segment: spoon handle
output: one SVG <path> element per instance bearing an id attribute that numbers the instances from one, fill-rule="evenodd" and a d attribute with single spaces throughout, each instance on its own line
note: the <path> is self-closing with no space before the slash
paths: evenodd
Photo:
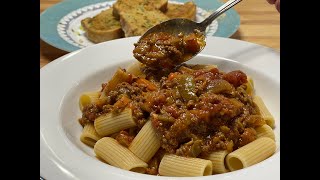
<path id="1" fill-rule="evenodd" d="M 213 13 L 208 17 L 200 23 L 201 29 L 202 27 L 201 31 L 205 31 L 206 27 L 211 24 L 213 20 L 214 20 L 219 16 L 229 9 L 233 7 L 235 5 L 242 1 L 243 0 L 230 0 L 224 4 L 220 7 Z"/>

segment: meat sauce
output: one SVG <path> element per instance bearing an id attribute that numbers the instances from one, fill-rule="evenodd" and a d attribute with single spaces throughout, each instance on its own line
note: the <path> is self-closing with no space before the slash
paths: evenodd
<path id="1" fill-rule="evenodd" d="M 196 66 L 183 64 L 179 66 L 164 72 L 150 68 L 144 67 L 145 78 L 139 77 L 132 75 L 132 81 L 118 84 L 115 89 L 106 94 L 106 100 L 102 103 L 100 102 L 84 107 L 82 117 L 79 121 L 83 125 L 87 122 L 93 122 L 97 116 L 110 112 L 117 113 L 127 106 L 133 110 L 133 117 L 138 127 L 136 127 L 124 130 L 112 135 L 121 144 L 128 147 L 138 132 L 147 121 L 151 120 L 154 127 L 161 142 L 161 147 L 154 157 L 148 162 L 149 166 L 145 172 L 149 174 L 158 174 L 158 166 L 165 152 L 187 157 L 204 157 L 212 152 L 222 150 L 233 151 L 255 140 L 256 136 L 255 128 L 261 126 L 266 123 L 261 116 L 258 108 L 246 91 L 247 75 L 241 71 L 221 72 L 216 67 L 207 66 L 211 68 L 195 68 Z M 116 105 L 119 101 L 126 102 L 124 106 Z"/>
<path id="2" fill-rule="evenodd" d="M 177 35 L 173 35 L 168 33 L 162 32 L 152 33 L 148 35 L 142 39 L 137 43 L 135 43 L 135 48 L 133 51 L 134 57 L 142 63 L 152 67 L 170 68 L 182 63 L 189 59 L 199 52 L 205 45 L 205 40 L 204 42 L 205 36 L 200 32 L 195 30 L 195 32 L 185 35 L 181 33 Z"/>
<path id="3" fill-rule="evenodd" d="M 214 68 L 207 70 L 192 70 L 191 68 L 183 67 L 161 79 L 159 91 L 155 92 L 147 101 L 152 107 L 150 114 L 153 125 L 161 138 L 161 147 L 170 153 L 188 157 L 203 157 L 214 151 L 223 150 L 227 150 L 230 152 L 256 139 L 256 133 L 254 128 L 266 124 L 259 114 L 257 106 L 253 103 L 252 98 L 246 92 L 246 75 L 240 71 L 234 71 L 227 73 L 221 73 L 218 69 Z"/>

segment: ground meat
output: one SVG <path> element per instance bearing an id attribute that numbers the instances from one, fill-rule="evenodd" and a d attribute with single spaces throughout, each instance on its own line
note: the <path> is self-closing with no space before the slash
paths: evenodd
<path id="1" fill-rule="evenodd" d="M 192 140 L 180 146 L 181 147 L 177 149 L 176 152 L 177 155 L 189 157 L 197 157 L 202 151 L 202 147 L 201 149 L 202 144 L 202 140 L 193 140 L 192 138 Z"/>
<path id="2" fill-rule="evenodd" d="M 210 154 L 210 152 L 216 151 L 219 150 L 225 150 L 227 146 L 226 145 L 226 138 L 224 134 L 220 132 L 219 132 L 212 136 L 208 136 L 205 140 L 204 145 L 202 147 L 202 152 L 201 156 L 206 156 Z"/>
<path id="3" fill-rule="evenodd" d="M 94 121 L 97 117 L 101 115 L 102 109 L 98 108 L 95 104 L 91 104 L 89 105 L 84 107 L 82 111 L 82 118 L 86 119 L 90 121 Z"/>
<path id="4" fill-rule="evenodd" d="M 199 99 L 199 102 L 195 104 L 195 108 L 198 109 L 208 112 L 208 118 L 212 119 L 214 117 L 219 117 L 223 119 L 230 119 L 236 116 L 241 113 L 243 105 L 240 101 L 238 101 L 235 99 L 227 98 L 222 95 L 218 95 L 213 93 L 206 93 L 202 95 L 201 95 Z"/>
<path id="5" fill-rule="evenodd" d="M 249 127 L 256 128 L 261 126 L 267 123 L 265 121 L 260 115 L 250 115 L 248 116 L 247 116 L 243 122 L 244 126 Z"/>
<path id="6" fill-rule="evenodd" d="M 163 157 L 166 152 L 164 149 L 160 148 L 159 149 L 156 153 L 148 163 L 148 168 L 146 168 L 146 173 L 149 174 L 154 175 L 158 175 L 158 171 L 159 165 Z"/>
<path id="7" fill-rule="evenodd" d="M 220 72 L 216 67 L 191 69 L 193 66 L 186 66 L 182 64 L 178 67 L 168 70 L 159 70 L 158 72 L 151 68 L 145 68 L 143 72 L 148 72 L 147 78 L 133 77 L 132 81 L 120 83 L 111 91 L 107 94 L 105 99 L 84 107 L 82 118 L 78 119 L 82 125 L 95 120 L 98 116 L 108 113 L 119 113 L 125 108 L 131 108 L 132 112 L 132 116 L 137 126 L 111 135 L 114 138 L 122 145 L 128 147 L 138 132 L 148 120 L 152 120 L 152 125 L 155 129 L 157 134 L 160 139 L 161 146 L 158 153 L 150 161 L 145 173 L 152 174 L 158 174 L 158 167 L 164 153 L 169 153 L 187 157 L 204 157 L 215 151 L 224 150 L 230 152 L 251 142 L 256 139 L 256 131 L 253 129 L 266 124 L 261 116 L 258 108 L 246 91 L 246 75 L 240 71 L 233 71 L 228 73 Z M 170 43 L 164 39 L 163 43 Z M 175 52 L 172 48 L 170 51 Z"/>
<path id="8" fill-rule="evenodd" d="M 79 118 L 78 120 L 82 127 L 83 126 L 84 128 L 85 124 L 90 123 L 90 122 L 88 119 L 84 118 Z"/>
<path id="9" fill-rule="evenodd" d="M 115 139 L 122 145 L 126 147 L 130 147 L 129 146 L 133 140 L 134 138 L 134 136 L 130 136 L 128 132 L 126 131 L 120 131 L 120 132 L 116 137 Z"/>
<path id="10" fill-rule="evenodd" d="M 246 128 L 242 134 L 241 134 L 240 138 L 239 142 L 240 140 L 240 147 L 245 145 L 255 140 L 256 132 L 253 128 Z"/>
<path id="11" fill-rule="evenodd" d="M 232 71 L 228 73 L 223 75 L 223 79 L 224 79 L 235 86 L 236 87 L 237 87 L 247 82 L 247 78 L 246 74 L 239 70 L 235 71 Z"/>
<path id="12" fill-rule="evenodd" d="M 169 68 L 175 67 L 191 57 L 202 49 L 205 45 L 204 36 L 201 32 L 196 31 L 187 35 L 180 34 L 176 36 L 169 33 L 164 32 L 152 33 L 148 35 L 135 44 L 135 48 L 133 51 L 135 58 L 146 65 L 154 67 Z"/>
<path id="13" fill-rule="evenodd" d="M 174 153 L 178 155 L 190 157 L 195 157 L 200 154 L 192 154 L 192 142 L 196 140 L 200 140 L 199 151 L 201 156 L 207 155 L 214 151 L 221 150 L 225 150 L 232 151 L 255 139 L 255 134 L 251 131 L 249 127 L 254 127 L 261 126 L 263 123 L 256 107 L 252 101 L 252 98 L 246 93 L 245 88 L 242 84 L 246 82 L 246 75 L 240 71 L 234 71 L 225 74 L 218 71 L 217 68 L 193 70 L 186 68 L 180 68 L 180 72 L 171 73 L 165 78 L 160 81 L 160 90 L 149 97 L 150 101 L 147 101 L 149 107 L 159 107 L 156 111 L 154 109 L 151 119 L 161 140 L 161 147 L 170 153 Z M 188 94 L 193 93 L 195 89 L 199 89 L 195 97 L 189 98 Z M 179 89 L 179 83 L 189 83 L 186 87 Z M 192 85 L 188 79 L 192 79 L 191 75 L 196 83 Z M 187 72 L 187 76 L 181 76 L 181 72 Z M 257 114 L 254 118 L 248 116 Z"/>
<path id="14" fill-rule="evenodd" d="M 131 99 L 135 98 L 136 96 L 141 95 L 142 91 L 139 87 L 135 84 L 134 83 L 130 84 L 126 82 L 122 82 L 116 86 L 115 90 L 111 91 L 108 95 L 108 99 L 114 100 L 109 102 L 112 104 L 114 103 L 121 98 L 121 95 L 125 95 Z"/>

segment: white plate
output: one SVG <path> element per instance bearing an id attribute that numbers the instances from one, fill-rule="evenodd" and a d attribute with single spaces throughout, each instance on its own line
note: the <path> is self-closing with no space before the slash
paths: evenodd
<path id="1" fill-rule="evenodd" d="M 106 82 L 115 71 L 117 67 L 127 67 L 134 59 L 132 55 L 133 43 L 137 41 L 138 37 L 134 37 L 111 41 L 91 46 L 66 55 L 48 64 L 40 70 L 40 136 L 40 175 L 49 180 L 60 179 L 58 180 L 73 179 L 93 179 L 97 180 L 114 179 L 174 179 L 169 177 L 152 176 L 126 171 L 103 163 L 95 158 L 92 149 L 81 143 L 79 139 L 81 131 L 81 127 L 77 120 L 81 115 L 78 106 L 78 98 L 81 92 L 98 89 L 102 82 Z M 207 45 L 201 54 L 189 63 L 217 64 L 220 69 L 228 71 L 238 69 L 242 70 L 254 79 L 255 85 L 256 93 L 262 97 L 269 109 L 276 119 L 276 126 L 275 130 L 277 143 L 277 150 L 275 154 L 266 160 L 250 167 L 241 170 L 219 175 L 209 176 L 199 178 L 183 178 L 186 179 L 201 179 L 205 180 L 212 179 L 218 180 L 225 179 L 235 179 L 239 180 L 258 179 L 263 180 L 276 179 L 280 179 L 280 59 L 279 52 L 273 50 L 262 46 L 242 41 L 215 37 L 207 37 Z"/>

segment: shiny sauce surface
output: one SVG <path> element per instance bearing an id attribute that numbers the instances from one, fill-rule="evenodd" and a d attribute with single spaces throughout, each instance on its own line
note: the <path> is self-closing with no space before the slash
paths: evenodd
<path id="1" fill-rule="evenodd" d="M 188 60 L 200 51 L 205 45 L 205 38 L 204 34 L 200 32 L 195 30 L 194 32 L 186 35 L 182 33 L 175 35 L 169 33 L 163 32 L 152 33 L 148 35 L 142 39 L 137 43 L 135 43 L 135 48 L 133 52 L 135 58 L 144 64 L 151 67 L 155 67 L 170 68 L 174 67 Z"/>

